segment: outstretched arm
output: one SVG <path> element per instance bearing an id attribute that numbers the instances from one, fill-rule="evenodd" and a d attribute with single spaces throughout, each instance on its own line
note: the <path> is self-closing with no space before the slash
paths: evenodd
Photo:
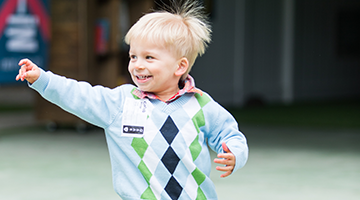
<path id="1" fill-rule="evenodd" d="M 54 74 L 49 71 L 45 72 L 28 59 L 24 59 L 19 62 L 20 68 L 19 73 L 16 77 L 16 80 L 24 81 L 25 79 L 31 84 L 30 87 L 38 92 L 42 97 L 66 111 L 77 116 L 90 123 L 103 128 L 108 127 L 118 115 L 117 115 L 120 111 L 123 100 L 124 102 L 123 88 L 118 87 L 113 89 L 111 89 L 101 86 L 92 86 L 91 84 L 84 81 L 79 81 Z"/>
<path id="2" fill-rule="evenodd" d="M 229 176 L 233 171 L 235 167 L 236 159 L 233 153 L 232 154 L 225 142 L 223 142 L 222 145 L 222 147 L 225 153 L 219 154 L 216 156 L 219 158 L 215 158 L 214 161 L 216 163 L 226 165 L 222 167 L 218 166 L 215 168 L 219 171 L 221 171 L 226 172 L 220 176 L 223 178 Z"/>
<path id="3" fill-rule="evenodd" d="M 19 62 L 19 66 L 21 66 L 19 73 L 16 77 L 17 82 L 19 80 L 24 81 L 25 79 L 31 84 L 35 82 L 39 77 L 41 73 L 39 67 L 33 63 L 28 59 L 23 59 Z"/>

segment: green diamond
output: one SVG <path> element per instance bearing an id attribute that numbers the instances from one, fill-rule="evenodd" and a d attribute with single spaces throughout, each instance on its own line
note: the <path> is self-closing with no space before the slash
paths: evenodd
<path id="1" fill-rule="evenodd" d="M 201 145 L 200 145 L 198 140 L 199 136 L 197 136 L 194 141 L 190 144 L 189 148 L 194 162 L 199 155 L 202 149 Z"/>
<path id="2" fill-rule="evenodd" d="M 197 168 L 192 172 L 192 175 L 199 186 L 203 183 L 206 178 L 206 175 Z"/>
<path id="3" fill-rule="evenodd" d="M 147 182 L 149 185 L 150 183 L 150 179 L 152 176 L 152 174 L 148 168 L 142 160 L 138 166 L 138 168 Z"/>
<path id="4" fill-rule="evenodd" d="M 140 157 L 140 158 L 144 158 L 143 157 L 145 153 L 147 148 L 148 148 L 148 144 L 146 142 L 144 138 L 134 138 L 132 141 L 131 145 Z"/>
<path id="5" fill-rule="evenodd" d="M 199 186 L 197 193 L 197 197 L 196 200 L 206 200 L 207 199 L 205 195 L 201 189 L 200 188 Z"/>
<path id="6" fill-rule="evenodd" d="M 145 192 L 141 195 L 141 199 L 152 200 L 156 200 L 156 198 L 150 187 L 148 187 Z"/>
<path id="7" fill-rule="evenodd" d="M 200 129 L 199 128 L 205 125 L 205 120 L 204 115 L 202 109 L 200 110 L 196 113 L 192 119 L 193 123 L 194 123 L 195 127 L 196 128 L 198 133 L 200 132 Z"/>
<path id="8" fill-rule="evenodd" d="M 205 94 L 201 95 L 197 93 L 195 93 L 195 96 L 199 103 L 201 107 L 201 108 L 205 106 L 207 103 L 211 101 L 211 99 Z"/>

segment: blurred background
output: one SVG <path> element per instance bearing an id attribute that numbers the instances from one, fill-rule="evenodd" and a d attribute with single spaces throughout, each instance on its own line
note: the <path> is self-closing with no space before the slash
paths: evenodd
<path id="1" fill-rule="evenodd" d="M 196 82 L 196 86 L 207 92 L 217 101 L 231 112 L 238 121 L 240 128 L 248 138 L 250 153 L 248 164 L 229 178 L 220 180 L 218 172 L 211 173 L 221 199 L 360 199 L 360 0 L 203 0 L 213 29 L 212 40 L 206 53 L 197 60 L 191 72 Z M 124 83 L 131 83 L 127 72 L 128 46 L 124 44 L 123 38 L 129 28 L 145 13 L 169 3 L 167 0 L 0 0 L 0 199 L 118 199 L 111 186 L 111 170 L 105 140 L 101 130 L 91 126 L 45 101 L 23 82 L 16 82 L 15 77 L 19 68 L 17 64 L 21 58 L 30 58 L 43 69 L 78 80 L 85 80 L 94 85 L 99 84 L 112 88 Z M 242 194 L 234 196 L 235 190 Z"/>

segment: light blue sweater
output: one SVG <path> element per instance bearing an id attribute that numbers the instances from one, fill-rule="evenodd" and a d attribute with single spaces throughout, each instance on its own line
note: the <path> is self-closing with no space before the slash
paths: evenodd
<path id="1" fill-rule="evenodd" d="M 207 144 L 217 153 L 223 153 L 221 144 L 225 141 L 231 152 L 237 157 L 234 172 L 245 165 L 248 155 L 248 149 L 245 137 L 238 129 L 237 123 L 233 117 L 207 94 L 200 95 L 196 93 L 186 93 L 176 100 L 168 104 L 159 100 L 149 99 L 140 99 L 132 94 L 135 86 L 128 84 L 111 89 L 100 86 L 92 86 L 88 83 L 77 81 L 56 75 L 50 72 L 41 71 L 39 79 L 30 86 L 41 94 L 44 98 L 86 121 L 104 129 L 108 146 L 112 168 L 113 182 L 114 188 L 121 198 L 125 200 L 154 199 L 217 199 L 214 186 L 209 177 L 211 166 L 211 162 Z"/>

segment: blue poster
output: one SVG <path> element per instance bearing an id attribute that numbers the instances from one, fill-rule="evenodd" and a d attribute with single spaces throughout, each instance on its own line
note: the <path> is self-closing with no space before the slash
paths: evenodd
<path id="1" fill-rule="evenodd" d="M 50 23 L 49 8 L 50 0 L 0 0 L 0 84 L 11 84 L 16 83 L 15 78 L 19 69 L 18 62 L 23 58 L 29 58 L 40 67 L 44 69 L 48 69 L 48 54 L 50 38 Z"/>

